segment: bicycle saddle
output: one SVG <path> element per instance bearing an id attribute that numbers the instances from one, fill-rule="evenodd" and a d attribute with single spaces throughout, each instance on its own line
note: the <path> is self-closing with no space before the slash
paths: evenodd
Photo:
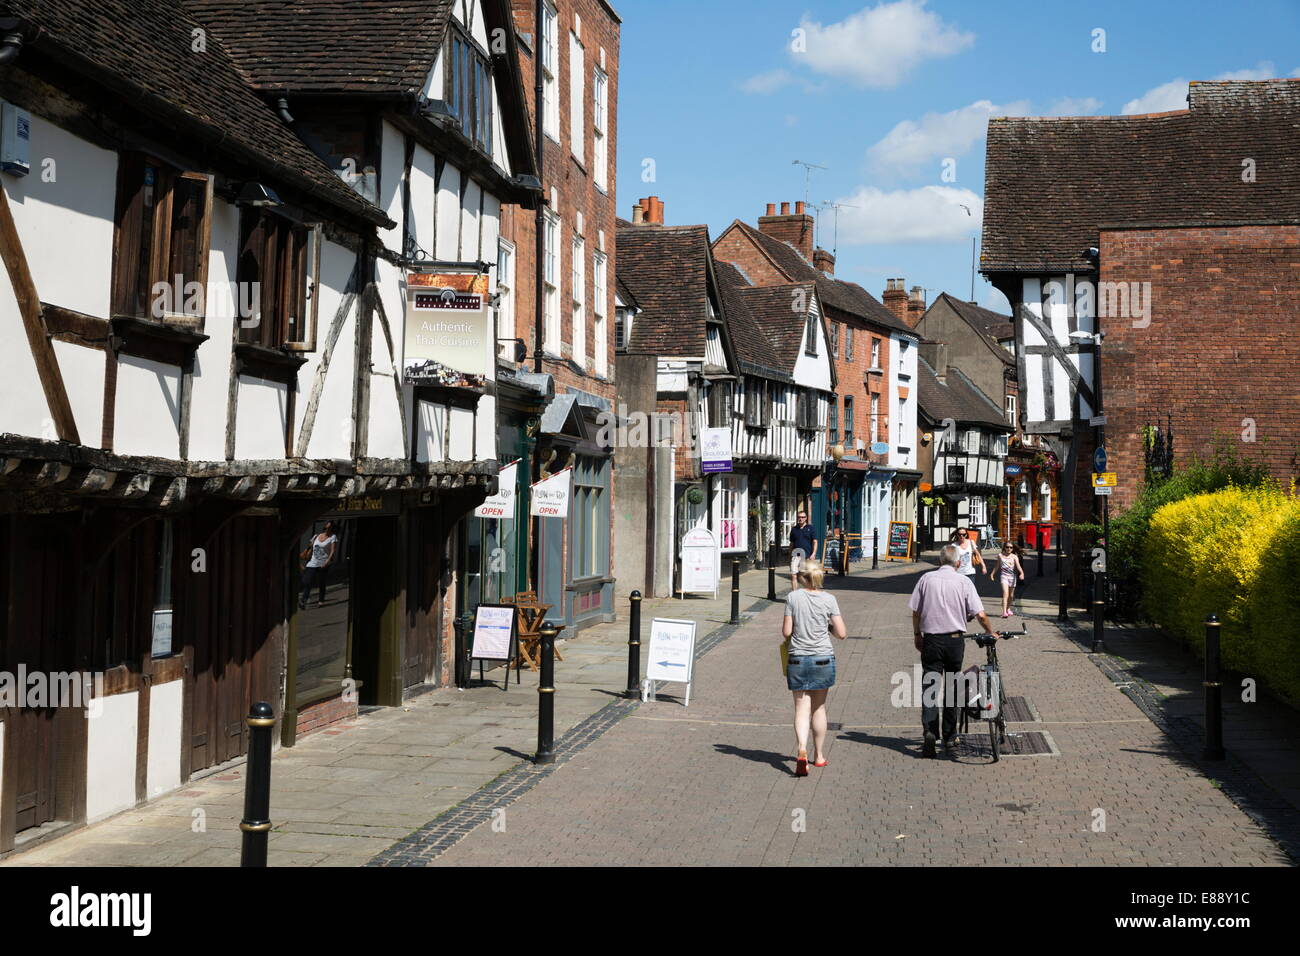
<path id="1" fill-rule="evenodd" d="M 978 647 L 988 647 L 997 643 L 997 635 L 979 634 L 974 637 Z"/>

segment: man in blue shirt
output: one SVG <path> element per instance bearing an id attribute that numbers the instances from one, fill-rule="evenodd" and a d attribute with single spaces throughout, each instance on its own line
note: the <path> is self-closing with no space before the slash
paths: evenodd
<path id="1" fill-rule="evenodd" d="M 801 509 L 797 514 L 797 523 L 790 531 L 790 549 L 791 563 L 790 570 L 792 578 L 792 590 L 798 590 L 798 574 L 800 563 L 805 559 L 817 561 L 818 540 L 815 531 L 809 523 L 807 513 Z"/>

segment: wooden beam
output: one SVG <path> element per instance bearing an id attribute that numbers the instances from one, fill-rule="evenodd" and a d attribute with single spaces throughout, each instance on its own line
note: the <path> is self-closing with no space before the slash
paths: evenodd
<path id="1" fill-rule="evenodd" d="M 64 382 L 42 314 L 40 302 L 4 188 L 0 186 L 0 252 L 9 276 L 48 407 L 60 439 L 77 445 L 80 441 Z"/>
<path id="2" fill-rule="evenodd" d="M 297 457 L 305 457 L 311 438 L 325 380 L 333 353 L 347 318 L 357 297 L 356 289 L 359 277 L 359 263 L 356 263 L 350 275 L 344 293 L 329 328 L 316 370 L 309 399 L 305 409 L 302 425 L 297 438 Z"/>

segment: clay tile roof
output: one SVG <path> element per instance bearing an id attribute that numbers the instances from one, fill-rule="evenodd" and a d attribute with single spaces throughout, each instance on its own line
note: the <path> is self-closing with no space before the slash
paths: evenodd
<path id="1" fill-rule="evenodd" d="M 892 330 L 914 334 L 913 330 L 899 319 L 886 307 L 860 285 L 829 276 L 817 269 L 788 243 L 767 234 L 737 219 L 737 223 L 773 261 L 777 267 L 793 282 L 815 281 L 822 304 Z"/>
<path id="2" fill-rule="evenodd" d="M 174 130 L 178 138 L 190 140 L 193 153 L 206 147 L 241 164 L 248 163 L 269 173 L 278 187 L 289 184 L 377 224 L 392 226 L 386 214 L 354 192 L 283 124 L 272 108 L 251 90 L 223 45 L 209 35 L 206 53 L 193 52 L 193 32 L 201 26 L 178 0 L 3 0 L 0 8 L 26 22 L 29 34 L 41 31 L 30 43 L 32 49 L 86 77 L 116 95 L 122 103 Z"/>
<path id="3" fill-rule="evenodd" d="M 772 286 L 752 286 L 740 290 L 740 296 L 748 307 L 758 326 L 768 340 L 779 362 L 778 368 L 792 375 L 804 342 L 808 319 L 808 311 L 811 307 L 816 289 L 815 283 L 804 282 Z M 798 305 L 803 305 L 802 310 L 796 311 Z"/>
<path id="4" fill-rule="evenodd" d="M 714 266 L 730 337 L 738 359 L 749 366 L 746 370 L 754 373 L 771 372 L 787 379 L 792 370 L 782 360 L 751 309 L 748 299 L 743 293 L 750 288 L 743 275 L 733 264 L 716 259 Z"/>
<path id="5" fill-rule="evenodd" d="M 675 356 L 704 356 L 708 310 L 710 248 L 707 226 L 682 226 L 629 225 L 617 230 L 617 277 L 633 294 L 641 311 L 634 323 L 628 352 Z"/>
<path id="6" fill-rule="evenodd" d="M 995 118 L 988 124 L 983 241 L 981 271 L 1088 271 L 1092 266 L 1081 253 L 1098 244 L 1100 227 L 1129 225 L 1180 226 L 1300 220 L 1300 93 L 1300 79 L 1192 83 L 1188 110 L 1138 116 L 1031 118 Z M 1244 158 L 1255 159 L 1256 181 L 1242 181 Z"/>
<path id="7" fill-rule="evenodd" d="M 918 357 L 917 372 L 919 407 L 930 420 L 936 423 L 950 417 L 956 422 L 980 425 L 1007 432 L 1013 431 L 1002 411 L 991 401 L 956 367 L 949 366 L 945 375 L 946 382 L 941 382 L 932 366 L 925 360 Z"/>
<path id="8" fill-rule="evenodd" d="M 212 27 L 228 46 L 233 60 L 258 89 L 325 93 L 332 92 L 414 93 L 420 91 L 443 43 L 454 3 L 450 0 L 249 0 L 183 0 L 196 19 Z"/>

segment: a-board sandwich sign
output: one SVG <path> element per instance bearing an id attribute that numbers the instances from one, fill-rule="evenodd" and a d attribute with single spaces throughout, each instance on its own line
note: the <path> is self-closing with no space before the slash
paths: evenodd
<path id="1" fill-rule="evenodd" d="M 654 618 L 651 623 L 648 660 L 642 696 L 644 701 L 653 695 L 655 682 L 683 683 L 687 685 L 685 703 L 688 707 L 693 679 L 693 665 L 697 625 L 696 621 Z"/>
<path id="2" fill-rule="evenodd" d="M 707 527 L 697 526 L 686 533 L 683 537 L 681 549 L 681 594 L 716 593 L 718 586 L 720 554 L 716 537 Z"/>
<path id="3" fill-rule="evenodd" d="M 508 663 L 518 657 L 517 609 L 514 605 L 502 604 L 480 604 L 476 610 L 470 655 L 471 660 L 480 660 L 480 673 L 484 661 Z M 509 668 L 505 672 L 505 685 L 508 690 Z"/>

